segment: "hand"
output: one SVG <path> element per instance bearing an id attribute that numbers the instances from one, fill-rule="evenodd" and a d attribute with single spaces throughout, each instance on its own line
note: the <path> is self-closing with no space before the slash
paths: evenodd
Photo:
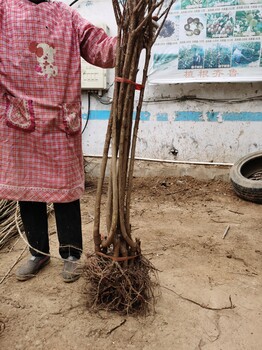
<path id="1" fill-rule="evenodd" d="M 158 17 L 156 16 L 152 16 L 152 22 L 151 20 L 152 25 L 151 29 L 152 27 L 151 36 L 149 33 L 149 27 L 146 28 L 148 29 L 144 32 L 143 47 L 146 48 L 151 46 L 151 42 L 152 42 L 154 38 L 158 28 L 159 28 L 159 26 L 157 22 L 158 21 Z"/>
<path id="2" fill-rule="evenodd" d="M 157 22 L 159 18 L 157 17 L 159 16 L 152 16 L 152 20 L 154 35 L 159 27 L 159 24 Z"/>

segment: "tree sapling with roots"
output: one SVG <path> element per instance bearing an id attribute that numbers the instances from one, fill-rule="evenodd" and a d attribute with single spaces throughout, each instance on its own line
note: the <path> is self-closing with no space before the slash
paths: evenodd
<path id="1" fill-rule="evenodd" d="M 150 261 L 143 256 L 141 250 L 141 243 L 139 239 L 133 239 L 130 218 L 130 207 L 136 143 L 147 75 L 152 46 L 161 30 L 174 1 L 160 0 L 112 0 L 113 7 L 118 28 L 118 40 L 116 54 L 115 83 L 112 107 L 107 130 L 101 167 L 97 188 L 93 234 L 96 253 L 88 257 L 85 269 L 85 276 L 88 283 L 88 290 L 90 306 L 96 309 L 104 309 L 125 314 L 142 313 L 148 312 L 155 301 L 155 288 L 158 284 L 156 270 Z M 101 216 L 101 205 L 102 191 L 105 180 L 105 174 L 108 162 L 110 144 L 111 152 L 110 172 L 107 189 L 106 222 L 107 233 L 104 237 L 100 232 Z M 141 53 L 145 50 L 141 85 L 137 84 L 136 80 Z M 135 107 L 135 90 L 139 90 L 138 97 Z"/>

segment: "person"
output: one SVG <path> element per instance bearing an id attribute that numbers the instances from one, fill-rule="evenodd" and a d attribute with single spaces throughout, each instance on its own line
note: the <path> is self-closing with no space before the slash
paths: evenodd
<path id="1" fill-rule="evenodd" d="M 78 267 L 82 251 L 82 236 L 80 198 L 84 191 L 84 174 L 81 135 L 81 57 L 91 64 L 104 68 L 114 68 L 117 37 L 109 37 L 102 29 L 98 28 L 82 17 L 78 12 L 62 2 L 43 0 L 0 0 L 0 16 L 1 34 L 0 59 L 0 198 L 18 201 L 22 220 L 31 255 L 27 262 L 18 268 L 16 274 L 17 280 L 27 280 L 35 276 L 50 260 L 50 254 L 48 234 L 47 203 L 54 203 L 54 208 L 59 245 L 59 252 L 64 262 L 62 275 L 64 282 L 72 282 L 79 278 L 80 274 Z"/>

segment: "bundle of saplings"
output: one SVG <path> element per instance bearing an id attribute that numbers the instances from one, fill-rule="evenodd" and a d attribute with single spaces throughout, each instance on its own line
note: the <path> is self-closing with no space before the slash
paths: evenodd
<path id="1" fill-rule="evenodd" d="M 113 5 L 118 31 L 118 40 L 116 56 L 115 77 L 115 85 L 111 112 L 104 147 L 100 176 L 98 183 L 95 210 L 94 228 L 93 232 L 95 249 L 95 253 L 87 259 L 87 263 L 85 267 L 85 276 L 87 280 L 89 304 L 92 308 L 109 310 L 127 314 L 148 312 L 154 304 L 157 281 L 156 270 L 149 260 L 143 256 L 141 241 L 132 237 L 132 228 L 130 220 L 130 208 L 136 143 L 147 75 L 149 65 L 152 46 L 161 30 L 172 5 L 174 1 L 158 0 L 113 0 Z M 102 208 L 101 202 L 103 189 L 106 181 L 105 175 L 107 166 L 111 167 L 107 187 L 105 216 L 101 216 Z M 143 52 L 143 63 L 141 84 L 137 84 L 137 74 L 141 66 L 140 57 Z M 100 230 L 102 217 L 106 217 L 106 223 L 107 233 L 103 235 Z"/>

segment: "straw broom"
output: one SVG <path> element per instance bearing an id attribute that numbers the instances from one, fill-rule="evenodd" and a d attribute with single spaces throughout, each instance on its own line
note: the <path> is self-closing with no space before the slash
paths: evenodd
<path id="1" fill-rule="evenodd" d="M 18 224 L 21 229 L 22 227 L 22 223 L 20 215 L 19 214 L 18 221 L 16 224 L 15 215 L 17 205 L 15 201 L 3 200 L 1 200 L 0 203 L 0 250 L 9 244 L 13 239 L 15 237 L 18 235 L 17 226 Z"/>
<path id="2" fill-rule="evenodd" d="M 11 200 L 6 200 L 2 199 L 0 202 L 0 250 L 4 248 L 12 243 L 14 238 L 18 237 L 19 233 L 18 228 L 22 231 L 24 230 L 22 221 L 18 204 L 18 202 Z M 47 205 L 47 214 L 49 215 L 53 210 L 52 204 Z"/>

